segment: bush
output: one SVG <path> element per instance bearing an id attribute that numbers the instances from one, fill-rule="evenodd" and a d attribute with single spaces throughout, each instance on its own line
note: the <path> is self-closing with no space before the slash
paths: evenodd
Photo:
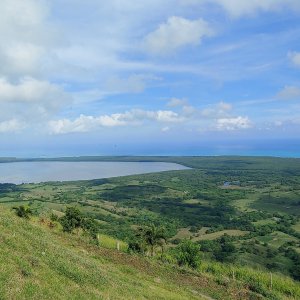
<path id="1" fill-rule="evenodd" d="M 147 248 L 145 244 L 142 240 L 134 239 L 128 243 L 128 251 L 129 253 L 133 253 L 144 254 L 146 252 Z"/>
<path id="2" fill-rule="evenodd" d="M 194 243 L 190 240 L 184 240 L 176 247 L 175 251 L 175 255 L 178 265 L 182 266 L 184 265 L 188 266 L 192 268 L 197 268 L 200 264 L 201 260 L 200 251 L 200 247 L 199 245 Z"/>
<path id="3" fill-rule="evenodd" d="M 81 227 L 82 227 L 84 231 L 88 233 L 93 241 L 94 242 L 98 245 L 99 243 L 97 235 L 98 233 L 98 224 L 94 219 L 88 218 L 87 219 L 83 219 L 81 223 Z"/>
<path id="4" fill-rule="evenodd" d="M 67 207 L 65 214 L 65 216 L 61 217 L 59 220 L 63 228 L 63 231 L 71 233 L 75 228 L 80 228 L 83 222 L 83 216 L 79 209 L 72 207 Z"/>
<path id="5" fill-rule="evenodd" d="M 16 211 L 16 215 L 22 218 L 24 218 L 29 219 L 29 218 L 32 213 L 31 209 L 28 207 L 26 207 L 22 205 L 18 207 L 16 207 L 12 208 Z"/>
<path id="6" fill-rule="evenodd" d="M 50 219 L 50 220 L 54 222 L 59 221 L 59 218 L 56 214 L 52 213 L 51 212 Z"/>

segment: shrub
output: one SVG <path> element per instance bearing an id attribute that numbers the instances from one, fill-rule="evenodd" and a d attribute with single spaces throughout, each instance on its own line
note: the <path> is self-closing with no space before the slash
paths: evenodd
<path id="1" fill-rule="evenodd" d="M 59 219 L 60 222 L 63 228 L 63 231 L 71 233 L 75 228 L 77 228 L 81 227 L 83 220 L 83 216 L 79 209 L 72 207 L 67 207 L 66 211 L 64 216 Z"/>
<path id="2" fill-rule="evenodd" d="M 200 251 L 200 247 L 199 245 L 194 243 L 190 240 L 183 240 L 178 246 L 175 251 L 175 255 L 178 265 L 182 266 L 184 265 L 188 266 L 192 268 L 197 268 L 200 264 L 201 260 Z"/>
<path id="3" fill-rule="evenodd" d="M 59 218 L 56 214 L 52 213 L 51 212 L 50 219 L 50 220 L 54 222 L 59 221 Z"/>
<path id="4" fill-rule="evenodd" d="M 128 243 L 128 251 L 129 253 L 133 253 L 144 254 L 146 250 L 147 249 L 145 244 L 142 240 L 136 239 L 134 239 Z"/>
<path id="5" fill-rule="evenodd" d="M 16 207 L 12 208 L 16 211 L 16 215 L 22 218 L 24 218 L 29 219 L 29 218 L 32 213 L 31 209 L 28 207 L 26 207 L 22 205 L 18 207 Z"/>
<path id="6" fill-rule="evenodd" d="M 93 241 L 94 242 L 98 245 L 99 243 L 97 235 L 98 233 L 98 224 L 94 219 L 88 218 L 87 219 L 83 219 L 81 223 L 81 227 L 82 227 L 84 231 L 88 233 Z"/>

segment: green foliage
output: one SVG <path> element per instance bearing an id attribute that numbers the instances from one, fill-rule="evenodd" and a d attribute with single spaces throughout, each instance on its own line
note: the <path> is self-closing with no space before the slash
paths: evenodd
<path id="1" fill-rule="evenodd" d="M 163 253 L 164 246 L 166 242 L 166 237 L 165 228 L 163 227 L 159 227 L 153 224 L 148 225 L 150 226 L 140 227 L 136 235 L 136 242 L 139 242 L 139 246 L 137 247 L 133 245 L 129 247 L 140 249 L 138 248 L 142 249 L 144 248 L 143 244 L 147 245 L 150 249 L 150 253 L 152 257 L 154 254 L 155 247 L 160 246 Z"/>
<path id="2" fill-rule="evenodd" d="M 175 257 L 179 266 L 187 266 L 195 269 L 200 265 L 201 261 L 200 250 L 200 246 L 197 244 L 189 240 L 184 240 L 176 247 L 175 252 Z"/>
<path id="3" fill-rule="evenodd" d="M 94 244 L 98 245 L 99 243 L 97 235 L 99 231 L 99 227 L 97 221 L 96 223 L 95 219 L 89 218 L 85 218 L 81 211 L 77 208 L 73 207 L 67 207 L 66 211 L 64 216 L 59 219 L 60 222 L 63 228 L 63 231 L 70 233 L 75 229 L 77 228 L 81 228 L 89 235 L 91 239 Z"/>
<path id="4" fill-rule="evenodd" d="M 55 222 L 59 221 L 59 219 L 58 215 L 57 215 L 52 212 L 50 215 L 50 220 L 54 222 Z"/>
<path id="5" fill-rule="evenodd" d="M 222 262 L 233 262 L 236 258 L 237 250 L 233 242 L 232 241 L 232 237 L 229 236 L 225 234 L 220 238 L 215 240 L 208 240 L 200 241 L 201 249 L 203 252 L 207 252 L 211 253 L 216 260 Z"/>
<path id="6" fill-rule="evenodd" d="M 289 278 L 278 274 L 272 274 L 272 280 L 273 282 L 271 290 L 271 277 L 269 271 L 268 273 L 261 270 L 255 270 L 247 267 L 237 266 L 225 263 L 203 261 L 199 268 L 202 272 L 211 274 L 218 277 L 222 276 L 231 277 L 232 279 L 233 273 L 236 280 L 240 281 L 243 285 L 249 287 L 253 291 L 259 293 L 264 297 L 261 299 L 274 299 L 279 300 L 289 298 L 296 299 L 300 298 L 300 285 L 296 282 Z"/>
<path id="7" fill-rule="evenodd" d="M 128 243 L 128 252 L 130 253 L 145 254 L 145 253 L 147 249 L 147 244 L 146 246 L 145 241 L 140 238 L 136 237 Z"/>
<path id="8" fill-rule="evenodd" d="M 20 216 L 18 217 L 29 219 L 31 214 L 32 214 L 32 210 L 27 206 L 22 205 L 18 207 L 14 207 L 13 209 L 15 210 L 17 216 Z"/>
<path id="9" fill-rule="evenodd" d="M 86 218 L 81 221 L 81 226 L 85 232 L 87 232 L 91 238 L 94 243 L 98 245 L 99 243 L 97 235 L 99 231 L 99 227 L 97 223 L 94 219 L 88 218 Z"/>
<path id="10" fill-rule="evenodd" d="M 221 262 L 233 262 L 235 258 L 236 248 L 234 245 L 227 236 L 224 235 L 224 236 L 219 239 L 219 243 L 220 245 L 219 249 L 215 252 L 213 253 L 216 259 Z"/>
<path id="11" fill-rule="evenodd" d="M 59 220 L 63 228 L 63 231 L 71 233 L 75 228 L 77 228 L 81 227 L 83 220 L 83 216 L 79 209 L 74 207 L 67 207 L 66 211 L 64 216 L 59 219 L 61 220 Z"/>
<path id="12" fill-rule="evenodd" d="M 155 262 L 151 263 L 142 258 L 123 253 L 119 255 L 113 250 L 88 246 L 82 236 L 72 236 L 63 234 L 59 231 L 54 232 L 47 227 L 34 221 L 24 222 L 13 213 L 1 206 L 0 213 L 0 237 L 1 241 L 0 254 L 0 299 L 6 300 L 13 299 L 134 299 L 199 299 L 198 293 L 213 294 L 211 293 L 227 294 L 227 291 L 219 291 L 211 284 L 214 290 L 210 292 L 210 285 L 193 285 L 193 276 L 186 274 L 183 278 L 178 270 L 171 269 L 164 265 Z M 197 296 L 193 295 L 194 291 L 198 292 Z M 161 283 L 155 283 L 159 279 Z"/>

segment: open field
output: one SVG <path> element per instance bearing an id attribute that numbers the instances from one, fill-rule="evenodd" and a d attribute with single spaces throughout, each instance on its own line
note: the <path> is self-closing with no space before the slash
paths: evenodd
<path id="1" fill-rule="evenodd" d="M 227 235 L 235 237 L 237 237 L 245 235 L 250 232 L 238 230 L 223 230 L 214 233 L 206 234 L 197 236 L 191 240 L 194 240 L 192 241 L 209 240 L 214 240 L 223 236 L 223 235 Z"/>

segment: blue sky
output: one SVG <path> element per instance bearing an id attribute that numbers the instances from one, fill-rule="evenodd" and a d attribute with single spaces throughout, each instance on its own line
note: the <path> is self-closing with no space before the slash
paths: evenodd
<path id="1" fill-rule="evenodd" d="M 131 1 L 126 0 L 71 0 L 2 0 L 0 6 L 1 11 L 0 26 L 1 41 L 0 48 L 0 156 L 31 156 L 137 154 L 252 154 L 299 155 L 300 137 L 300 0 L 160 0 Z"/>

